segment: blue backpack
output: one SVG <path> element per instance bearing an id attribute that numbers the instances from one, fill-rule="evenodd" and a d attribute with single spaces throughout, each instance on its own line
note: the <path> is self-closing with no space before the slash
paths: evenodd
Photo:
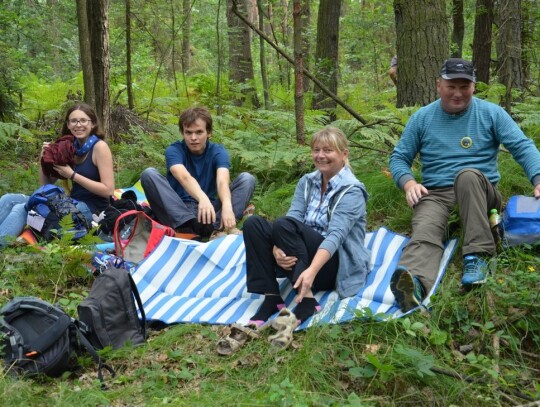
<path id="1" fill-rule="evenodd" d="M 514 246 L 519 244 L 526 243 L 532 244 L 540 241 L 540 199 L 521 195 L 517 195 L 510 198 L 503 213 L 502 221 L 504 232 L 503 244 L 508 247 Z"/>
<path id="2" fill-rule="evenodd" d="M 52 184 L 46 184 L 37 189 L 30 197 L 25 207 L 28 212 L 27 223 L 36 234 L 48 241 L 61 237 L 61 232 L 60 221 L 66 216 L 71 215 L 74 227 L 69 230 L 73 235 L 74 240 L 80 239 L 87 234 L 91 227 L 88 223 L 85 217 L 76 206 L 78 202 L 66 195 L 63 188 Z"/>

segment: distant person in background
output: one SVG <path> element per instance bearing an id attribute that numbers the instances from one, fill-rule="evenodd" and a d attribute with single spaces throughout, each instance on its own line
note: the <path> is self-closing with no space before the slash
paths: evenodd
<path id="1" fill-rule="evenodd" d="M 495 104 L 473 97 L 476 78 L 472 62 L 452 57 L 442 65 L 436 87 L 440 98 L 414 113 L 407 124 L 390 158 L 390 169 L 395 182 L 404 192 L 407 203 L 414 210 L 411 239 L 403 250 L 400 260 L 391 280 L 391 289 L 401 310 L 405 312 L 419 305 L 435 283 L 444 248 L 445 231 L 450 213 L 457 203 L 463 231 L 463 272 L 461 283 L 463 287 L 468 288 L 484 283 L 488 274 L 490 258 L 496 254 L 496 245 L 490 229 L 488 218 L 490 209 L 501 210 L 502 198 L 497 188 L 500 177 L 497 163 L 499 148 L 502 143 L 522 167 L 534 187 L 533 194 L 540 199 L 540 154 L 533 141 L 526 136 L 505 110 Z M 422 166 L 422 182 L 417 182 L 410 168 L 418 155 Z"/>
<path id="2" fill-rule="evenodd" d="M 49 167 L 54 176 L 44 170 L 44 166 L 40 167 L 39 179 L 41 185 L 54 184 L 58 178 L 71 179 L 72 185 L 70 196 L 78 201 L 77 207 L 85 217 L 89 224 L 93 221 L 92 214 L 100 212 L 108 207 L 109 197 L 114 193 L 114 181 L 113 162 L 111 150 L 104 140 L 104 135 L 95 112 L 91 107 L 85 104 L 76 104 L 67 111 L 63 125 L 61 137 L 73 139 L 74 156 L 70 158 L 71 165 L 59 164 L 54 164 Z M 15 238 L 23 231 L 27 221 L 27 211 L 25 207 L 29 197 L 22 194 L 6 194 L 0 198 L 0 249 L 8 243 L 8 237 Z M 44 143 L 42 153 L 48 148 L 49 143 Z"/>
<path id="3" fill-rule="evenodd" d="M 397 59 L 397 55 L 394 55 L 391 60 L 390 67 L 388 74 L 395 86 L 397 86 L 397 67 L 398 63 Z"/>
<path id="4" fill-rule="evenodd" d="M 254 176 L 246 172 L 239 174 L 234 181 L 230 184 L 230 169 L 231 165 L 228 152 L 223 145 L 211 142 L 212 128 L 212 118 L 209 110 L 203 107 L 195 107 L 185 110 L 179 117 L 179 129 L 183 139 L 175 142 L 168 146 L 165 152 L 167 172 L 165 178 L 156 168 L 147 168 L 141 175 L 141 183 L 153 213 L 159 222 L 172 228 L 179 233 L 195 234 L 204 237 L 209 237 L 213 231 L 221 228 L 232 229 L 242 217 L 254 192 L 256 181 Z"/>

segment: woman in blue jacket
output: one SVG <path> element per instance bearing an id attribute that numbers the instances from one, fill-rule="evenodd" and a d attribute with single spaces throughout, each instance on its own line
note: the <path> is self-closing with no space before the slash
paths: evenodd
<path id="1" fill-rule="evenodd" d="M 247 288 L 249 292 L 266 295 L 264 301 L 249 323 L 261 326 L 275 313 L 285 306 L 279 290 L 277 277 L 287 277 L 292 283 L 297 295 L 295 300 L 297 305 L 293 311 L 297 319 L 302 322 L 321 309 L 313 295 L 314 291 L 336 289 L 341 297 L 355 296 L 365 283 L 369 268 L 370 255 L 364 244 L 366 221 L 366 204 L 368 197 L 365 187 L 352 173 L 348 160 L 348 140 L 341 130 L 333 127 L 326 127 L 315 134 L 311 141 L 312 158 L 317 170 L 302 177 L 298 184 L 289 210 L 286 216 L 277 219 L 272 223 L 258 216 L 247 218 L 243 228 L 246 251 L 247 273 Z"/>

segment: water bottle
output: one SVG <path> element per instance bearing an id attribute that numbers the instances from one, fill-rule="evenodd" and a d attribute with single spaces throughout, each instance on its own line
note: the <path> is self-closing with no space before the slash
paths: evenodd
<path id="1" fill-rule="evenodd" d="M 498 209 L 491 209 L 489 219 L 490 226 L 494 241 L 498 250 L 501 246 L 502 238 L 501 217 L 497 210 Z"/>

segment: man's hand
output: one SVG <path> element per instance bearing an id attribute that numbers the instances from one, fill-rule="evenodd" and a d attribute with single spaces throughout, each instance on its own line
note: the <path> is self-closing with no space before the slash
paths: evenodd
<path id="1" fill-rule="evenodd" d="M 204 224 L 210 224 L 216 222 L 216 215 L 215 210 L 211 202 L 208 197 L 204 197 L 206 198 L 200 200 L 198 204 L 198 217 L 197 219 L 199 223 Z"/>
<path id="2" fill-rule="evenodd" d="M 297 257 L 293 256 L 287 256 L 283 251 L 283 250 L 275 246 L 273 248 L 273 254 L 277 264 L 282 269 L 290 271 L 296 265 L 297 261 Z"/>
<path id="3" fill-rule="evenodd" d="M 540 184 L 536 185 L 534 190 L 533 193 L 535 198 L 538 199 L 540 198 Z"/>
<path id="4" fill-rule="evenodd" d="M 234 214 L 231 208 L 222 207 L 221 218 L 221 228 L 230 229 L 234 228 L 236 225 L 236 219 Z"/>
<path id="5" fill-rule="evenodd" d="M 406 198 L 408 205 L 412 208 L 420 201 L 421 197 L 429 194 L 428 190 L 421 184 L 413 180 L 409 180 L 404 186 L 404 190 Z"/>
<path id="6" fill-rule="evenodd" d="M 311 288 L 313 284 L 314 280 L 317 274 L 308 268 L 302 272 L 298 278 L 293 288 L 297 290 L 296 303 L 300 303 L 306 295 L 312 295 Z"/>

